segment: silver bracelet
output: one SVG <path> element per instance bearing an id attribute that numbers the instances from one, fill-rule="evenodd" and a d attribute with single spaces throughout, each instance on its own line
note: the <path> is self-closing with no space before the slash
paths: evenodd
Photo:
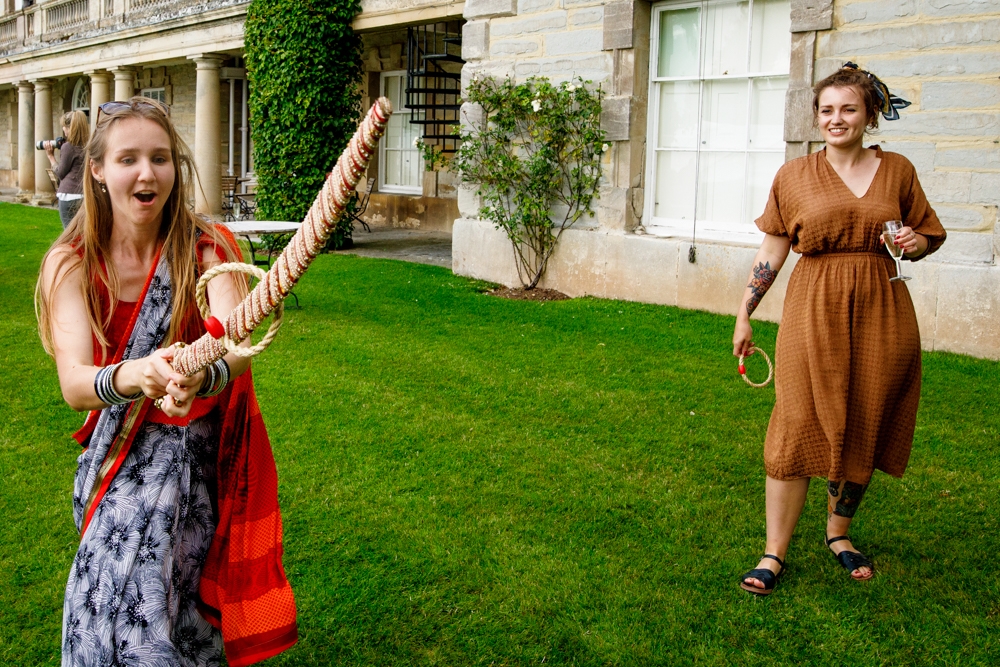
<path id="1" fill-rule="evenodd" d="M 141 391 L 134 395 L 130 396 L 125 396 L 121 394 L 114 388 L 113 381 L 114 375 L 118 368 L 126 362 L 123 361 L 100 369 L 95 377 L 94 384 L 95 392 L 99 400 L 109 405 L 120 405 L 134 401 L 144 396 Z"/>
<path id="2" fill-rule="evenodd" d="M 230 369 L 228 364 L 224 359 L 220 359 L 205 369 L 208 375 L 201 389 L 197 392 L 196 396 L 201 397 L 210 397 L 215 396 L 222 392 L 228 384 L 230 379 Z"/>

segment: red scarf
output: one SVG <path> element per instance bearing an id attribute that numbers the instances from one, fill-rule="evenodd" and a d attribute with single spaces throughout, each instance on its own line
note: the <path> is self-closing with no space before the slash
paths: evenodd
<path id="1" fill-rule="evenodd" d="M 271 657 L 292 646 L 297 640 L 296 610 L 292 590 L 282 567 L 282 524 L 277 498 L 277 474 L 271 447 L 254 392 L 250 370 L 234 380 L 220 398 L 223 420 L 217 466 L 219 522 L 201 575 L 199 609 L 207 620 L 222 631 L 227 659 L 231 667 L 242 667 Z"/>

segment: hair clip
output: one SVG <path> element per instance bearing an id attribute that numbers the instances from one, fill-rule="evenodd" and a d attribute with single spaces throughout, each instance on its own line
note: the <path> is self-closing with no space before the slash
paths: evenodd
<path id="1" fill-rule="evenodd" d="M 849 69 L 857 71 L 867 76 L 873 85 L 880 102 L 879 111 L 884 118 L 890 121 L 899 119 L 900 117 L 898 110 L 910 106 L 910 102 L 890 93 L 889 89 L 877 76 L 870 72 L 862 69 L 855 63 L 848 61 L 842 67 L 842 69 Z"/>

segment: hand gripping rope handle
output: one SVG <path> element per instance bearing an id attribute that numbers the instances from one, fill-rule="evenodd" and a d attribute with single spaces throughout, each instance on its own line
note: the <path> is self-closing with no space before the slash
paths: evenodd
<path id="1" fill-rule="evenodd" d="M 739 355 L 739 364 L 738 369 L 739 373 L 747 384 L 753 387 L 759 388 L 764 387 L 770 382 L 773 376 L 773 366 L 771 361 L 767 354 L 761 349 L 752 345 L 749 349 L 750 353 L 755 352 L 759 353 L 767 363 L 768 367 L 768 377 L 761 383 L 754 383 L 747 377 L 744 363 L 745 355 Z"/>
<path id="2" fill-rule="evenodd" d="M 318 254 L 333 231 L 385 131 L 393 107 L 385 97 L 376 100 L 328 177 L 299 229 L 266 274 L 256 267 L 235 263 L 219 265 L 203 275 L 196 290 L 199 306 L 209 332 L 190 345 L 180 347 L 171 366 L 179 373 L 189 377 L 232 351 L 243 356 L 252 356 L 263 350 L 273 339 L 279 327 L 283 301 Z M 204 299 L 205 283 L 216 275 L 230 271 L 252 272 L 260 278 L 259 282 L 227 318 L 224 325 L 210 315 Z M 257 346 L 245 349 L 236 347 L 273 311 L 277 314 L 266 336 Z"/>

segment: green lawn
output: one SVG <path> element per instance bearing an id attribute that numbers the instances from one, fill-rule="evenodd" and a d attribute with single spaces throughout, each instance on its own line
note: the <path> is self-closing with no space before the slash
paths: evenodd
<path id="1" fill-rule="evenodd" d="M 926 353 L 923 395 L 911 465 L 904 480 L 877 475 L 852 532 L 856 544 L 874 558 L 878 572 L 871 583 L 852 582 L 821 542 L 825 515 L 824 490 L 815 483 L 788 560 L 789 570 L 773 597 L 759 600 L 737 589 L 737 575 L 755 564 L 764 543 L 762 445 L 774 389 L 753 390 L 740 381 L 729 349 L 733 318 L 652 305 L 591 299 L 541 303 L 504 301 L 481 293 L 483 286 L 435 267 L 328 254 L 319 258 L 297 291 L 304 308 L 290 311 L 276 344 L 254 361 L 258 392 L 276 455 L 285 528 L 285 566 L 297 596 L 301 640 L 269 665 L 995 665 L 1000 659 L 1000 488 L 1000 364 L 951 354 Z M 42 352 L 35 330 L 31 296 L 41 255 L 60 229 L 56 213 L 0 203 L 0 368 L 0 665 L 58 665 L 62 594 L 77 540 L 71 519 L 71 487 L 78 448 L 69 436 L 82 419 L 61 401 L 54 365 Z M 773 351 L 776 326 L 757 324 L 758 340 Z"/>

